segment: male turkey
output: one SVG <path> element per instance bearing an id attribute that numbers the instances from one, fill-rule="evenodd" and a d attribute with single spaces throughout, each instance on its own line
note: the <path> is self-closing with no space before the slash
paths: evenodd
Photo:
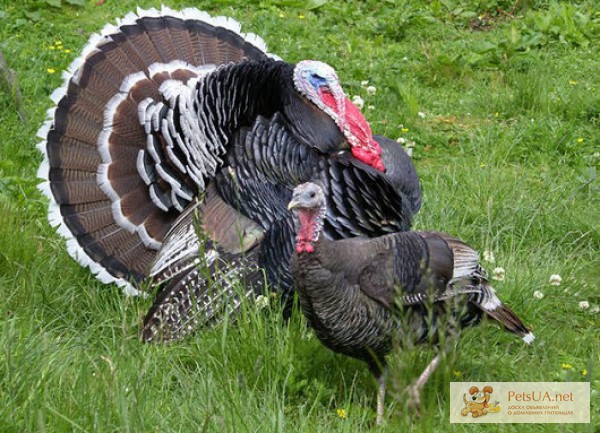
<path id="1" fill-rule="evenodd" d="M 476 324 L 483 315 L 490 317 L 530 344 L 534 339 L 533 335 L 510 309 L 502 303 L 486 279 L 478 261 L 478 253 L 463 242 L 447 234 L 432 232 L 412 232 L 396 233 L 375 238 L 352 238 L 332 241 L 321 235 L 326 211 L 326 197 L 321 187 L 314 183 L 305 183 L 296 187 L 288 207 L 293 211 L 297 232 L 295 252 L 291 262 L 292 273 L 302 311 L 319 339 L 330 349 L 365 361 L 378 381 L 377 423 L 382 423 L 386 369 L 385 356 L 390 352 L 395 341 L 406 337 L 417 343 L 438 340 L 441 320 L 448 320 L 446 332 Z M 441 360 L 438 353 L 412 387 L 413 396 L 418 404 L 420 391 Z"/>
<path id="2" fill-rule="evenodd" d="M 38 175 L 45 180 L 39 188 L 50 198 L 49 220 L 67 240 L 68 252 L 104 282 L 117 282 L 128 293 L 139 293 L 140 283 L 151 276 L 152 286 L 162 287 L 145 322 L 144 339 L 179 338 L 195 326 L 191 316 L 202 322 L 211 322 L 226 303 L 240 301 L 230 287 L 238 276 L 248 282 L 248 296 L 264 289 L 261 268 L 265 267 L 269 283 L 281 282 L 282 291 L 290 292 L 288 262 L 293 245 L 293 229 L 285 209 L 294 184 L 315 178 L 324 180 L 339 204 L 340 221 L 333 210 L 330 236 L 371 235 L 409 228 L 412 214 L 420 207 L 420 190 L 414 168 L 399 146 L 385 138 L 374 139 L 367 121 L 345 95 L 333 68 L 316 60 L 288 64 L 267 53 L 264 41 L 255 35 L 241 33 L 238 22 L 187 8 L 179 12 L 164 8 L 133 12 L 94 35 L 64 76 L 65 84 L 51 95 L 57 105 L 38 134 L 44 140 L 39 147 L 45 156 Z M 356 209 L 372 201 L 378 201 L 373 210 Z"/>

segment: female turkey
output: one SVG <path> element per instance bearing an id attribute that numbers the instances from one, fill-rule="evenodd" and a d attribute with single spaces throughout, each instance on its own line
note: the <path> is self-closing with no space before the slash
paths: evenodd
<path id="1" fill-rule="evenodd" d="M 368 178 L 368 183 L 352 186 L 356 196 L 388 198 L 388 204 L 364 220 L 375 233 L 378 217 L 397 230 L 407 229 L 420 203 L 419 184 L 409 159 L 388 140 L 375 141 L 366 120 L 344 94 L 334 69 L 320 62 L 304 61 L 292 66 L 266 53 L 264 42 L 256 35 L 240 33 L 239 23 L 225 17 L 213 18 L 192 8 L 177 12 L 164 7 L 130 14 L 91 37 L 81 56 L 73 62 L 65 76 L 65 84 L 51 95 L 57 105 L 38 135 L 45 140 L 38 146 L 45 156 L 38 175 L 45 180 L 39 188 L 50 198 L 49 220 L 67 240 L 68 252 L 82 265 L 89 266 L 102 282 L 116 282 L 129 293 L 137 293 L 140 282 L 151 276 L 153 286 L 163 286 L 147 319 L 145 337 L 151 340 L 162 326 L 166 327 L 165 338 L 180 337 L 191 325 L 186 322 L 194 309 L 207 313 L 206 321 L 213 317 L 213 301 L 222 306 L 232 295 L 230 277 L 237 273 L 249 278 L 250 295 L 262 287 L 257 265 L 271 266 L 265 258 L 276 248 L 290 253 L 294 235 L 276 211 L 285 207 L 295 182 L 311 179 L 317 170 L 327 170 L 337 192 L 355 179 Z M 197 263 L 202 262 L 214 278 L 209 283 L 198 275 Z M 384 166 L 398 159 L 412 172 L 406 174 Z M 206 236 L 199 240 L 193 219 L 199 213 Z M 285 280 L 290 271 L 280 268 L 266 272 Z M 260 175 L 279 170 L 280 178 L 271 177 L 265 184 Z M 346 236 L 341 227 L 331 231 L 333 236 Z M 215 275 L 216 267 L 226 270 L 226 277 Z M 299 159 L 281 159 L 278 151 Z M 336 174 L 349 172 L 348 177 L 333 179 Z M 305 161 L 318 161 L 317 167 L 309 167 Z M 265 252 L 265 242 L 273 248 Z"/>
<path id="2" fill-rule="evenodd" d="M 319 339 L 330 349 L 365 361 L 378 380 L 377 423 L 382 423 L 386 365 L 385 357 L 400 338 L 410 338 L 416 343 L 438 340 L 441 320 L 448 319 L 448 331 L 476 324 L 485 315 L 495 320 L 530 344 L 535 337 L 515 314 L 501 302 L 484 276 L 484 271 L 479 265 L 477 252 L 461 241 L 447 234 L 431 232 L 414 232 L 396 233 L 371 239 L 354 238 L 331 241 L 322 236 L 327 201 L 322 188 L 314 183 L 305 183 L 296 187 L 288 207 L 293 211 L 297 232 L 295 252 L 291 262 L 292 274 L 302 310 Z M 418 404 L 420 391 L 441 360 L 438 353 L 412 387 L 413 395 Z"/>

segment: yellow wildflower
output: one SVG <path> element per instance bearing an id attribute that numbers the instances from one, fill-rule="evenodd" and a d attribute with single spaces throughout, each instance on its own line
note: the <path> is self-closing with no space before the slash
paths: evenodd
<path id="1" fill-rule="evenodd" d="M 460 377 L 462 374 L 462 372 L 457 370 L 453 371 L 454 376 L 456 377 Z"/>
<path id="2" fill-rule="evenodd" d="M 405 133 L 409 132 L 409 128 L 401 128 L 401 132 Z"/>
<path id="3" fill-rule="evenodd" d="M 62 42 L 60 40 L 56 40 L 58 41 L 55 41 L 55 45 L 58 46 L 62 46 Z"/>
<path id="4" fill-rule="evenodd" d="M 65 49 L 64 51 L 65 53 L 69 53 L 72 51 L 69 49 Z"/>
<path id="5" fill-rule="evenodd" d="M 346 410 L 342 408 L 338 408 L 337 410 L 336 408 L 336 415 L 340 418 L 344 419 L 347 418 L 347 414 Z"/>
<path id="6" fill-rule="evenodd" d="M 583 376 L 587 376 L 588 373 L 587 369 L 583 369 L 581 372 L 581 373 Z"/>
<path id="7" fill-rule="evenodd" d="M 573 366 L 571 364 L 567 363 L 562 363 L 562 369 L 573 369 Z"/>
<path id="8" fill-rule="evenodd" d="M 53 68 L 48 68 L 47 71 L 49 74 L 53 74 L 57 71 Z"/>
<path id="9" fill-rule="evenodd" d="M 582 138 L 577 138 L 576 142 L 577 140 L 577 144 L 578 142 L 579 144 L 583 143 L 584 139 Z"/>
<path id="10" fill-rule="evenodd" d="M 55 46 L 52 45 L 47 48 L 50 50 L 55 50 Z"/>
<path id="11" fill-rule="evenodd" d="M 298 15 L 299 20 L 300 19 L 304 19 L 306 17 L 303 15 Z"/>
<path id="12" fill-rule="evenodd" d="M 572 85 L 577 85 L 578 83 L 577 81 L 573 80 L 569 80 L 569 84 Z"/>

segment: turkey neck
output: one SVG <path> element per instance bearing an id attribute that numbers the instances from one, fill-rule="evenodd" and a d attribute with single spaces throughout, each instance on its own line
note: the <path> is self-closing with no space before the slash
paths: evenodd
<path id="1" fill-rule="evenodd" d="M 296 249 L 297 253 L 313 254 L 315 246 L 319 240 L 323 225 L 323 218 L 325 214 L 325 207 L 320 208 L 300 209 L 296 216 L 297 233 L 296 240 Z"/>

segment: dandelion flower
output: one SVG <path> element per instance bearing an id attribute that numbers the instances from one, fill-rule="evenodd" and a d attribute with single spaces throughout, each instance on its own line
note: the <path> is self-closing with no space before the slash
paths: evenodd
<path id="1" fill-rule="evenodd" d="M 303 15 L 298 15 L 298 18 L 302 20 L 303 19 L 306 17 Z"/>
<path id="2" fill-rule="evenodd" d="M 340 418 L 344 419 L 347 418 L 347 414 L 346 410 L 342 408 L 338 408 L 337 410 L 336 408 L 336 415 Z"/>
<path id="3" fill-rule="evenodd" d="M 49 74 L 53 74 L 57 71 L 53 68 L 48 68 L 47 71 Z"/>
<path id="4" fill-rule="evenodd" d="M 538 290 L 536 290 L 533 294 L 534 298 L 539 299 L 543 299 L 544 297 L 544 293 L 542 291 Z"/>
<path id="5" fill-rule="evenodd" d="M 66 53 L 70 53 L 71 51 L 71 49 L 65 49 L 64 52 Z"/>
<path id="6" fill-rule="evenodd" d="M 553 274 L 552 276 L 551 274 L 549 281 L 550 285 L 554 286 L 558 286 L 561 284 L 562 280 L 561 276 L 557 274 Z"/>
<path id="7" fill-rule="evenodd" d="M 483 253 L 483 260 L 489 263 L 494 263 L 495 261 L 495 257 L 493 251 L 487 250 L 486 249 Z"/>
<path id="8" fill-rule="evenodd" d="M 579 308 L 582 310 L 586 310 L 590 308 L 590 305 L 588 301 L 580 301 L 579 304 Z"/>
<path id="9" fill-rule="evenodd" d="M 588 371 L 587 369 L 583 369 L 581 372 L 581 373 L 583 376 L 587 376 L 588 372 Z"/>
<path id="10" fill-rule="evenodd" d="M 500 267 L 496 267 L 493 271 L 493 275 L 492 278 L 497 281 L 504 281 L 506 272 L 504 268 Z"/>
<path id="11" fill-rule="evenodd" d="M 360 84 L 362 88 L 366 88 L 369 84 L 369 81 L 367 80 L 362 80 Z"/>
<path id="12" fill-rule="evenodd" d="M 259 295 L 256 299 L 256 305 L 259 310 L 263 309 L 267 307 L 269 303 L 269 301 L 267 297 L 263 295 Z"/>
<path id="13" fill-rule="evenodd" d="M 52 45 L 47 48 L 50 50 L 55 50 L 56 49 L 55 46 Z"/>
<path id="14" fill-rule="evenodd" d="M 365 88 L 367 89 L 366 90 L 368 95 L 375 95 L 377 90 L 375 86 L 369 86 Z"/>
<path id="15" fill-rule="evenodd" d="M 583 143 L 584 139 L 580 137 L 579 139 L 578 137 L 576 141 L 578 141 L 576 142 L 580 144 Z"/>
<path id="16" fill-rule="evenodd" d="M 571 364 L 567 363 L 562 363 L 562 369 L 566 369 L 565 370 L 569 369 L 573 369 L 573 366 Z"/>
<path id="17" fill-rule="evenodd" d="M 358 95 L 354 95 L 352 99 L 353 104 L 357 106 L 360 110 L 361 109 L 364 107 L 364 100 Z"/>
<path id="18" fill-rule="evenodd" d="M 409 132 L 409 128 L 407 128 L 403 127 L 402 129 L 401 127 L 401 132 L 405 133 Z"/>

